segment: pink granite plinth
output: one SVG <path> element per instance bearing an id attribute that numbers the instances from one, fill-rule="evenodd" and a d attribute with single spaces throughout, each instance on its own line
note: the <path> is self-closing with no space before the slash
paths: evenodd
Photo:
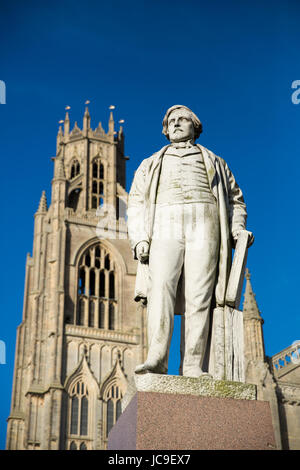
<path id="1" fill-rule="evenodd" d="M 109 434 L 108 445 L 108 450 L 185 450 L 270 450 L 276 448 L 269 404 L 268 402 L 253 400 L 240 400 L 228 398 L 221 398 L 147 392 L 137 392 Z"/>

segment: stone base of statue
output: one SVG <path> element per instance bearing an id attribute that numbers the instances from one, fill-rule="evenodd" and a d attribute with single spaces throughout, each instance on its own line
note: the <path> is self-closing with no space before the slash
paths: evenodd
<path id="1" fill-rule="evenodd" d="M 262 450 L 270 450 L 276 448 L 269 403 L 256 400 L 256 386 L 249 384 L 217 380 L 207 377 L 193 378 L 146 373 L 142 375 L 135 375 L 135 381 L 131 385 L 123 404 L 124 411 L 109 434 L 108 445 L 108 450 Z"/>

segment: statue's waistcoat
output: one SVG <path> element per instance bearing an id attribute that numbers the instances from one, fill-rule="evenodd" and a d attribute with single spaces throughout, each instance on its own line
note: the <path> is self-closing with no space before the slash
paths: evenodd
<path id="1" fill-rule="evenodd" d="M 172 147 L 168 148 L 163 156 L 157 191 L 156 202 L 159 205 L 164 205 L 188 203 L 194 202 L 215 203 L 216 199 L 210 189 L 207 173 L 202 154 L 197 146 L 178 151 Z"/>

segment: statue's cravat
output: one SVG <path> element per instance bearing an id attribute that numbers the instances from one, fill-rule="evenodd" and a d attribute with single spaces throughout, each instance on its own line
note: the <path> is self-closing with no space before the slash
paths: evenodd
<path id="1" fill-rule="evenodd" d="M 190 140 L 182 142 L 175 142 L 171 143 L 171 149 L 172 147 L 176 149 L 192 148 L 195 144 Z"/>

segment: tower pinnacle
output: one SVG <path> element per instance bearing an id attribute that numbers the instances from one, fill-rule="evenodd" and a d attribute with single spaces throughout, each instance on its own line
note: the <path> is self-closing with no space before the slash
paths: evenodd
<path id="1" fill-rule="evenodd" d="M 48 209 L 47 204 L 46 194 L 45 191 L 42 191 L 42 195 L 41 196 L 37 213 L 46 213 Z"/>
<path id="2" fill-rule="evenodd" d="M 61 124 L 59 127 L 58 136 L 61 137 L 63 136 L 62 128 Z"/>
<path id="3" fill-rule="evenodd" d="M 63 159 L 60 157 L 56 157 L 55 160 L 55 164 L 54 177 L 56 178 L 65 179 L 65 172 Z"/>
<path id="4" fill-rule="evenodd" d="M 110 111 L 109 124 L 109 134 L 114 134 L 114 124 L 113 109 L 115 109 L 115 105 L 114 107 L 113 105 L 108 108 L 112 111 Z"/>
<path id="5" fill-rule="evenodd" d="M 246 268 L 246 274 L 245 272 L 246 282 L 246 286 L 245 290 L 243 307 L 244 317 L 246 319 L 254 318 L 259 320 L 263 323 L 263 320 L 260 314 L 256 300 L 255 295 L 253 291 L 250 279 L 251 279 L 251 275 L 249 270 L 250 269 Z"/>
<path id="6" fill-rule="evenodd" d="M 88 106 L 86 106 L 83 120 L 83 132 L 86 132 L 90 127 L 90 116 L 88 108 Z"/>
<path id="7" fill-rule="evenodd" d="M 57 154 L 59 153 L 59 149 L 61 142 L 62 144 L 63 138 L 63 134 L 62 127 L 60 124 L 57 136 Z M 60 121 L 58 122 L 62 123 L 65 121 Z"/>
<path id="8" fill-rule="evenodd" d="M 65 137 L 69 135 L 70 129 L 70 123 L 69 114 L 67 110 L 65 117 L 64 124 L 64 135 Z"/>

